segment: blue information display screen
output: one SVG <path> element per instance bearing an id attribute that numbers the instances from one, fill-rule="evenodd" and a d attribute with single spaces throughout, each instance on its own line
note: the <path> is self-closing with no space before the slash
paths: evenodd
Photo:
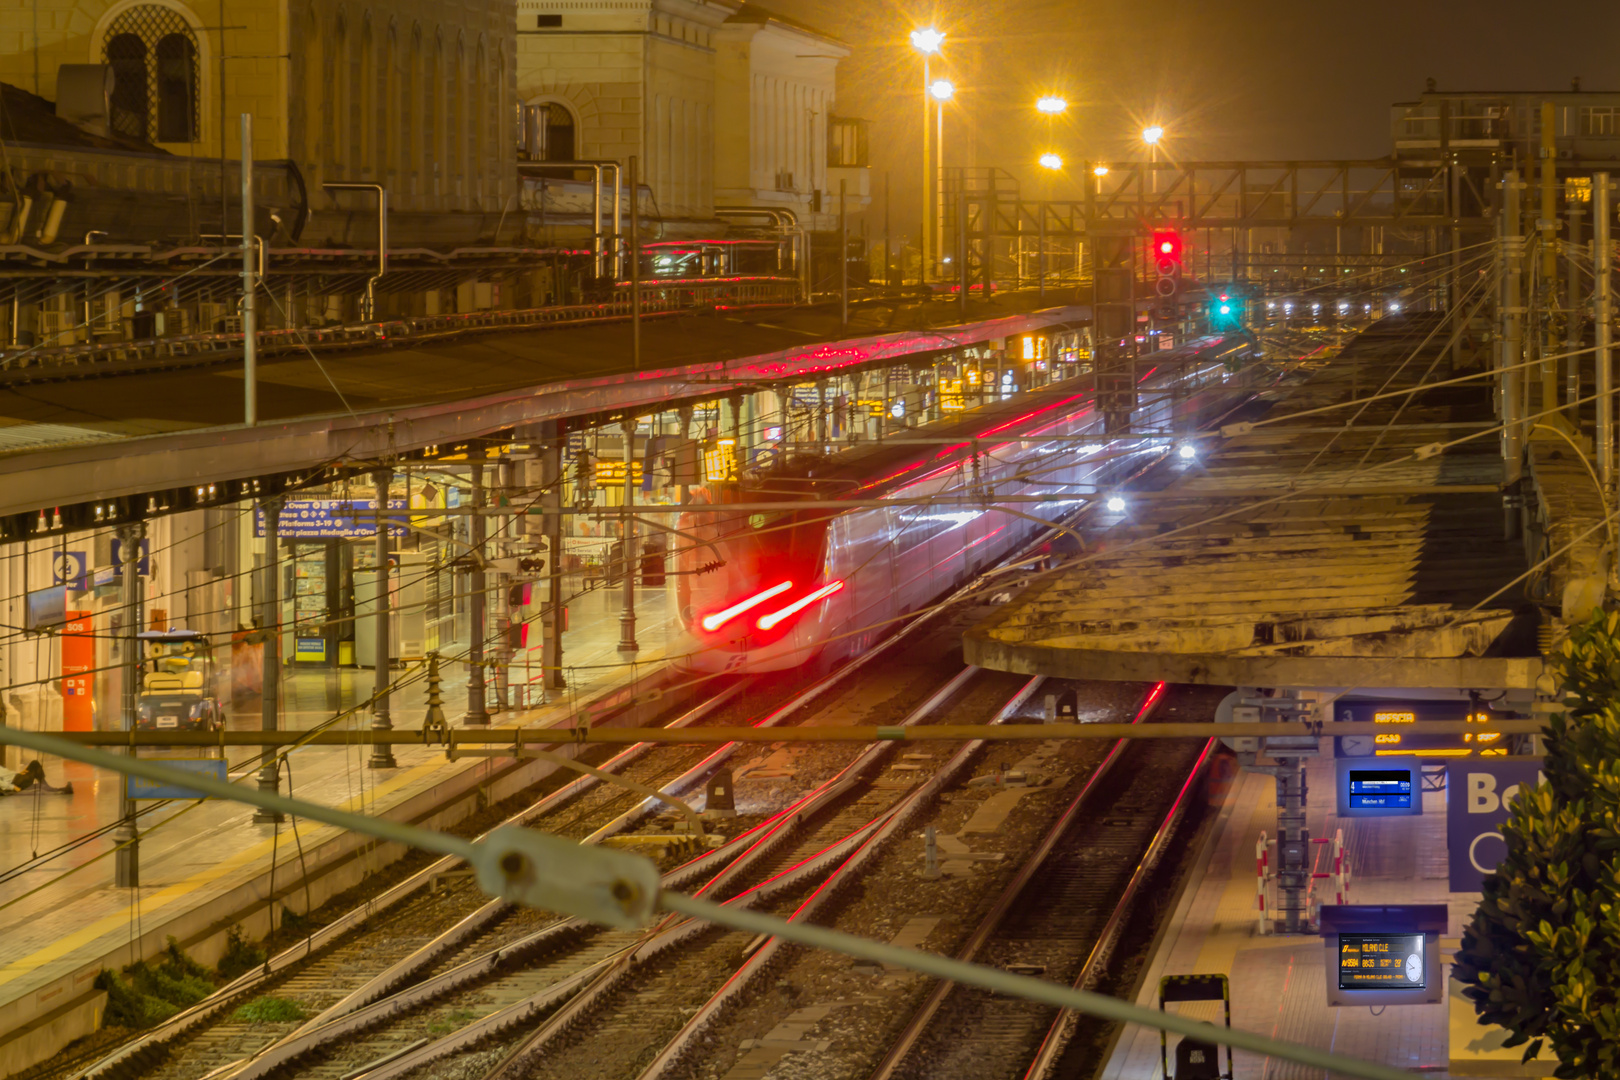
<path id="1" fill-rule="evenodd" d="M 1339 938 L 1339 963 L 1338 986 L 1340 990 L 1373 989 L 1423 989 L 1427 985 L 1424 955 L 1425 935 L 1420 933 L 1380 934 L 1356 934 L 1340 933 Z"/>
<path id="2" fill-rule="evenodd" d="M 1410 809 L 1413 804 L 1414 783 L 1412 769 L 1353 769 L 1349 771 L 1349 783 L 1348 804 L 1351 809 Z"/>

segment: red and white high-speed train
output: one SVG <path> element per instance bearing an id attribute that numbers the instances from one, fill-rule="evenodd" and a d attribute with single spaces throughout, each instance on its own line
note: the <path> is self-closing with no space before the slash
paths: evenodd
<path id="1" fill-rule="evenodd" d="M 1078 379 L 975 408 L 926 429 L 927 435 L 963 440 L 942 445 L 873 442 L 843 451 L 834 459 L 804 458 L 722 489 L 693 488 L 691 501 L 712 502 L 716 510 L 688 510 L 678 519 L 677 594 L 683 634 L 668 653 L 698 671 L 773 671 L 832 661 L 866 649 L 892 629 L 897 618 L 928 605 L 1035 536 L 1042 524 L 986 505 L 974 494 L 1086 494 L 1144 462 L 1130 451 L 1165 447 L 1165 439 L 1126 435 L 1104 442 L 1059 437 L 1103 434 L 1105 420 Z M 1230 335 L 1199 339 L 1152 356 L 1155 366 L 1139 379 L 1139 405 L 1130 418 L 1132 431 L 1188 433 L 1247 399 L 1253 371 L 1253 339 Z M 1006 504 L 1023 514 L 1052 521 L 1077 509 L 1069 502 Z M 758 509 L 759 503 L 803 503 L 803 509 Z M 894 501 L 895 506 L 847 505 L 853 502 Z"/>

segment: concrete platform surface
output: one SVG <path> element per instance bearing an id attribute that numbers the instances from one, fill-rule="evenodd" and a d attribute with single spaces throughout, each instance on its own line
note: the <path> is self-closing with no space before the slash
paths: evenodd
<path id="1" fill-rule="evenodd" d="M 1449 978 L 1444 1003 L 1423 1005 L 1328 1008 L 1323 943 L 1319 936 L 1259 935 L 1256 899 L 1256 843 L 1261 831 L 1276 837 L 1275 784 L 1270 776 L 1243 772 L 1223 805 L 1214 836 L 1189 881 L 1147 971 L 1137 1003 L 1157 1009 L 1159 979 L 1167 974 L 1224 973 L 1231 982 L 1232 1026 L 1271 1037 L 1297 1042 L 1437 1078 L 1472 1076 L 1551 1076 L 1552 1065 L 1518 1066 L 1520 1051 L 1499 1048 L 1505 1032 L 1481 1026 Z M 1333 759 L 1324 757 L 1307 765 L 1312 837 L 1330 837 L 1343 828 L 1352 868 L 1349 904 L 1447 904 L 1451 915 L 1441 946 L 1442 967 L 1448 972 L 1462 929 L 1478 904 L 1480 894 L 1448 892 L 1444 792 L 1424 792 L 1424 814 L 1414 818 L 1339 819 L 1333 809 Z M 1103 1080 L 1147 1080 L 1161 1076 L 1159 1032 L 1131 1026 L 1121 1034 L 1101 1075 Z M 1240 1050 L 1234 1054 L 1235 1080 L 1319 1080 L 1324 1071 Z M 1219 1002 L 1172 1004 L 1177 1013 L 1221 1024 Z"/>

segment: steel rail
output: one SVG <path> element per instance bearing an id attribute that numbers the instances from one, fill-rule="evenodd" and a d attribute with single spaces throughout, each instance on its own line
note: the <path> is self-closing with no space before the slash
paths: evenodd
<path id="1" fill-rule="evenodd" d="M 1100 976 L 1121 930 L 1133 909 L 1136 896 L 1143 883 L 1158 865 L 1184 814 L 1197 784 L 1213 757 L 1218 740 L 1209 739 L 1124 890 L 1073 984 L 1076 989 L 1083 989 Z M 1062 1010 L 1054 1020 L 1025 1075 L 1025 1080 L 1048 1080 L 1072 1037 L 1077 1024 L 1077 1014 L 1070 1010 Z"/>
<path id="2" fill-rule="evenodd" d="M 390 1080 L 499 1034 L 562 1003 L 567 1004 L 521 1042 L 521 1048 L 539 1047 L 572 1027 L 636 967 L 709 929 L 709 924 L 683 919 L 659 924 L 641 942 L 607 958 L 532 997 L 512 1004 L 416 1050 L 374 1073 L 368 1072 L 365 1080 Z M 745 908 L 782 893 L 797 889 L 825 874 L 877 828 L 889 812 L 885 812 L 840 840 L 724 903 L 726 907 Z M 498 1075 L 511 1053 L 495 1066 Z"/>
<path id="3" fill-rule="evenodd" d="M 886 823 L 808 899 L 789 917 L 789 921 L 809 921 L 839 892 L 868 868 L 869 864 L 965 769 L 986 744 L 981 740 L 964 746 L 925 783 L 913 791 L 892 813 Z M 744 997 L 751 983 L 765 971 L 782 947 L 782 938 L 773 936 L 747 958 L 734 975 L 690 1019 L 640 1075 L 638 1080 L 657 1080 L 670 1074 L 696 1047 L 707 1031 L 718 1022 L 726 1009 Z M 1046 679 L 1041 675 L 1030 679 L 1000 708 L 993 723 L 1000 722 L 1017 713 Z M 508 1080 L 504 1074 L 492 1073 L 484 1080 Z"/>
<path id="4" fill-rule="evenodd" d="M 210 995 L 73 1075 L 73 1080 L 95 1080 L 116 1075 L 120 1066 L 144 1067 L 143 1056 L 179 1038 L 255 988 L 320 952 L 343 936 L 430 884 L 434 878 L 463 864 L 456 856 L 445 856 L 388 889 L 382 895 L 365 902 Z M 526 824 L 545 816 L 602 781 L 590 775 L 577 778 L 503 821 L 498 827 Z M 507 906 L 498 900 L 483 906 L 423 949 L 439 944 L 440 948 L 422 962 L 429 963 L 464 940 Z M 671 722 L 671 727 L 696 723 L 735 697 L 749 684 L 745 680 L 725 689 Z M 361 996 L 379 980 L 374 980 L 291 1033 L 288 1038 L 381 995 Z M 606 773 L 622 769 L 646 753 L 652 745 L 643 743 L 628 747 L 601 766 Z M 383 974 L 395 974 L 394 986 L 421 966 L 406 970 L 404 960 Z M 487 830 L 477 838 L 481 840 L 494 830 Z"/>
<path id="5" fill-rule="evenodd" d="M 283 1064 L 347 1034 L 366 1029 L 405 1009 L 413 1008 L 486 977 L 508 963 L 572 934 L 589 932 L 589 924 L 580 919 L 563 920 L 511 945 L 483 954 L 433 978 L 404 989 L 397 989 L 412 975 L 479 931 L 509 907 L 504 900 L 492 900 L 444 935 L 396 965 L 291 1034 L 263 1049 L 238 1072 L 227 1074 L 237 1080 L 256 1080 Z M 732 860 L 702 891 L 716 890 L 776 852 L 800 821 L 848 789 L 829 784 L 722 847 L 665 876 L 667 888 L 680 887 L 699 869 Z M 804 708 L 863 664 L 851 664 L 815 684 L 759 721 L 761 725 L 776 725 Z M 739 744 L 734 743 L 710 756 L 666 786 L 664 790 L 684 791 L 717 768 Z M 643 800 L 583 841 L 589 844 L 629 827 L 646 811 L 649 800 Z M 440 1048 L 452 1045 L 441 1039 L 390 1064 L 388 1068 L 410 1068 L 438 1055 Z M 967 668 L 946 684 L 953 692 L 979 669 Z M 539 995 L 550 1001 L 555 986 Z"/>
<path id="6" fill-rule="evenodd" d="M 1086 782 L 1002 892 L 995 904 L 957 954 L 959 961 L 974 962 L 1020 896 L 1073 825 L 1083 808 L 1087 808 L 1096 789 L 1124 753 L 1127 743 L 1120 738 L 1088 778 Z M 920 1039 L 956 984 L 941 981 L 935 985 L 872 1074 L 869 1080 L 890 1080 Z M 1163 699 L 1164 683 L 1156 684 L 1154 693 L 1131 721 L 1133 726 L 1142 722 Z"/>

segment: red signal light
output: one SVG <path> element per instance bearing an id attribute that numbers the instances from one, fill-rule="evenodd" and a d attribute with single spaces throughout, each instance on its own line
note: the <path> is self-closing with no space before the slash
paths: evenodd
<path id="1" fill-rule="evenodd" d="M 1152 236 L 1153 250 L 1159 258 L 1180 262 L 1183 254 L 1183 242 L 1179 233 L 1174 230 L 1161 229 L 1155 230 Z"/>

